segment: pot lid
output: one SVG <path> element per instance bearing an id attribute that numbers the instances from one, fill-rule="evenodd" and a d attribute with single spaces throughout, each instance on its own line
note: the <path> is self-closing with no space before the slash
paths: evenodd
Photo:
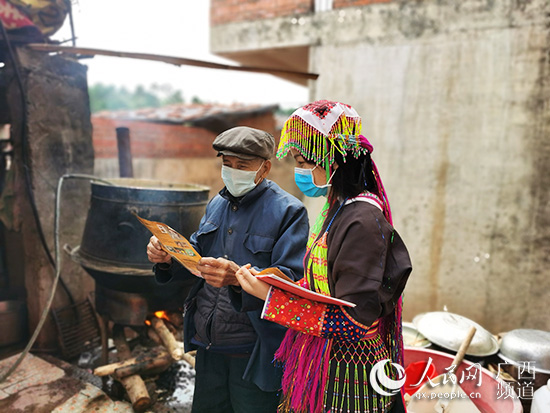
<path id="1" fill-rule="evenodd" d="M 516 329 L 504 334 L 500 346 L 500 355 L 511 360 L 516 364 L 521 364 L 524 362 L 534 362 L 534 367 L 537 371 L 550 372 L 550 332 L 532 329 Z"/>
<path id="2" fill-rule="evenodd" d="M 453 313 L 443 312 L 430 312 L 417 316 L 413 321 L 420 333 L 433 343 L 449 350 L 458 351 L 471 326 L 475 326 L 477 330 L 466 353 L 467 355 L 479 357 L 489 356 L 498 352 L 499 348 L 497 339 L 489 332 L 477 323 L 465 317 Z"/>
<path id="3" fill-rule="evenodd" d="M 425 336 L 420 333 L 413 323 L 407 322 L 403 322 L 402 325 L 403 341 L 405 346 L 416 347 L 421 347 L 423 348 L 428 347 L 432 344 Z"/>

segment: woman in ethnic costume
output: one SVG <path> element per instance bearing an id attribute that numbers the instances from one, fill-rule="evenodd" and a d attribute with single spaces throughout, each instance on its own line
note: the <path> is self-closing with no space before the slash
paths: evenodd
<path id="1" fill-rule="evenodd" d="M 240 283 L 245 291 L 266 301 L 261 317 L 290 328 L 275 358 L 284 364 L 283 393 L 280 412 L 382 412 L 399 411 L 398 405 L 402 406 L 401 394 L 396 390 L 382 387 L 385 392 L 377 392 L 371 383 L 370 372 L 375 364 L 384 360 L 384 374 L 395 382 L 403 378 L 403 370 L 398 371 L 392 363 L 403 365 L 403 352 L 401 326 L 401 296 L 412 268 L 406 246 L 392 226 L 390 206 L 376 167 L 370 156 L 374 148 L 361 133 L 361 119 L 353 107 L 337 102 L 317 101 L 295 111 L 285 123 L 277 153 L 279 159 L 291 152 L 296 162 L 295 177 L 298 187 L 308 196 L 328 195 L 327 202 L 312 229 L 304 259 L 305 274 L 299 285 L 318 293 L 356 303 L 354 308 L 308 300 L 254 278 L 258 273 L 247 264 L 236 273 Z"/>

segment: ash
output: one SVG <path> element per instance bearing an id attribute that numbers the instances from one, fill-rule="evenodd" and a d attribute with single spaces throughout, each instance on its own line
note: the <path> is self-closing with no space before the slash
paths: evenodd
<path id="1" fill-rule="evenodd" d="M 163 412 L 171 412 L 186 413 L 191 412 L 192 401 L 193 397 L 195 378 L 195 371 L 187 362 L 181 361 L 173 363 L 165 372 L 161 373 L 156 381 L 158 396 L 156 407 L 164 406 L 166 410 L 162 409 Z"/>

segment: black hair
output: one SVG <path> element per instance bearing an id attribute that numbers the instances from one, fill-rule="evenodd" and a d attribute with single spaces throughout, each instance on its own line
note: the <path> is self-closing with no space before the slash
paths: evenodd
<path id="1" fill-rule="evenodd" d="M 355 158 L 352 154 L 347 154 L 345 163 L 341 154 L 336 150 L 335 157 L 335 163 L 339 166 L 332 179 L 331 196 L 332 203 L 339 199 L 353 198 L 366 191 L 379 195 L 377 183 L 374 175 L 371 157 L 368 153 Z"/>

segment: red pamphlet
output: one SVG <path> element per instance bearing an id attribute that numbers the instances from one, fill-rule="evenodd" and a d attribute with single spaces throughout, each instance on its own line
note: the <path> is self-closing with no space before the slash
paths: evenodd
<path id="1" fill-rule="evenodd" d="M 341 306 L 355 307 L 356 304 L 340 299 L 323 295 L 302 287 L 290 281 L 288 277 L 281 273 L 282 276 L 271 273 L 272 272 L 281 272 L 277 269 L 267 268 L 255 277 L 273 286 L 294 294 L 300 297 L 319 302 L 329 304 L 333 304 Z"/>

